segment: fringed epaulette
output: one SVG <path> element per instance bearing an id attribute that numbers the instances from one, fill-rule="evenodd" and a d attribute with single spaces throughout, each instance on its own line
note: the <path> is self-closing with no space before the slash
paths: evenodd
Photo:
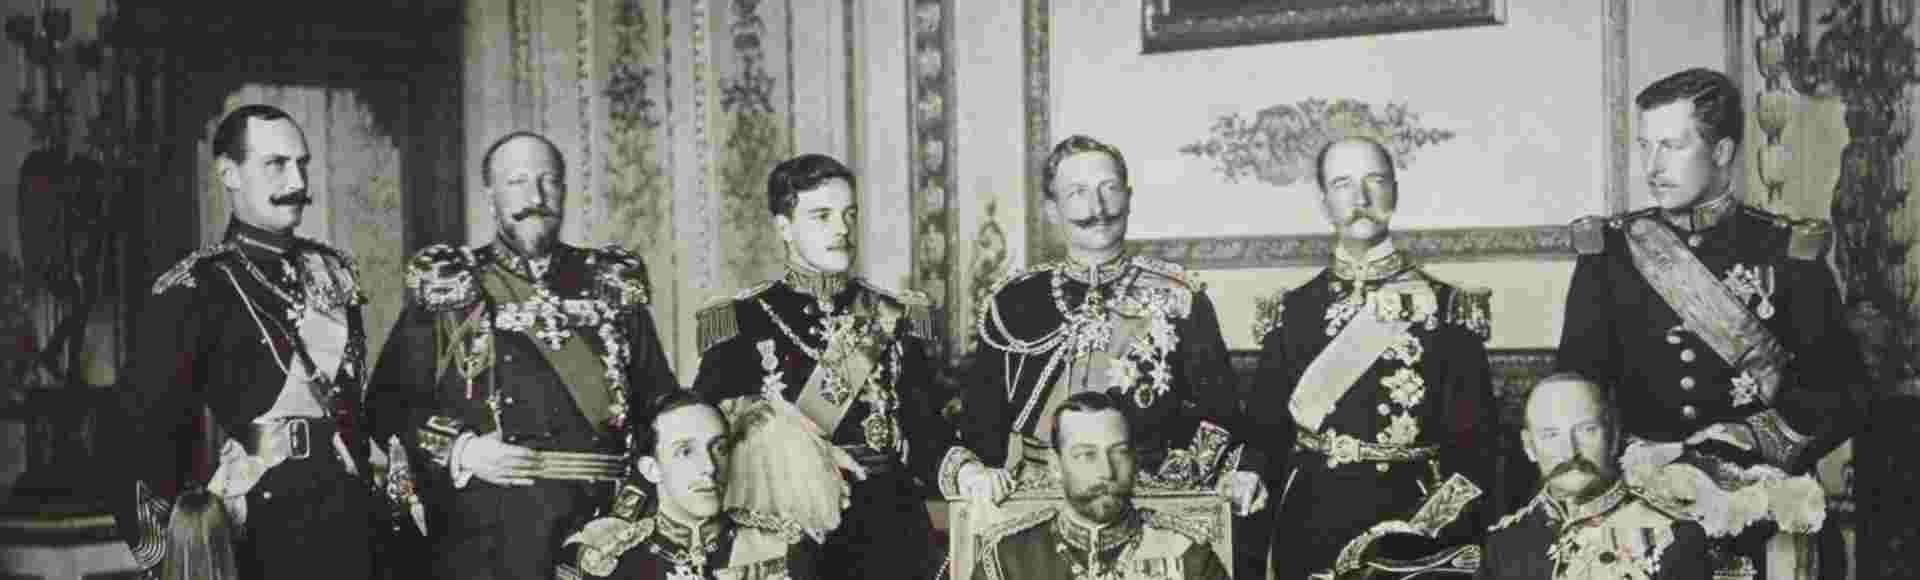
<path id="1" fill-rule="evenodd" d="M 1215 532 L 1203 522 L 1190 518 L 1143 508 L 1142 515 L 1147 526 L 1176 532 L 1197 544 L 1208 544 L 1212 542 Z"/>
<path id="2" fill-rule="evenodd" d="M 924 339 L 930 339 L 935 335 L 933 325 L 935 318 L 933 302 L 924 292 L 913 290 L 895 290 L 882 287 L 865 278 L 855 278 L 854 281 L 869 291 L 887 298 L 897 303 L 903 308 L 911 326 L 909 333 Z"/>
<path id="3" fill-rule="evenodd" d="M 1786 252 L 1789 259 L 1805 261 L 1819 261 L 1828 248 L 1831 240 L 1830 226 L 1824 219 L 1794 220 L 1789 226 L 1791 230 Z"/>
<path id="4" fill-rule="evenodd" d="M 1491 289 L 1484 287 L 1455 287 L 1446 312 L 1447 319 L 1454 324 L 1464 327 L 1476 334 L 1484 341 L 1491 338 Z"/>
<path id="5" fill-rule="evenodd" d="M 591 251 L 590 264 L 597 266 L 597 280 L 605 296 L 617 298 L 622 309 L 650 305 L 650 287 L 649 276 L 643 261 L 637 254 L 617 245 L 610 244 Z"/>
<path id="6" fill-rule="evenodd" d="M 1028 512 L 996 523 L 979 531 L 976 536 L 986 545 L 996 545 L 1004 538 L 1051 521 L 1057 516 L 1058 508 L 1048 507 Z"/>
<path id="7" fill-rule="evenodd" d="M 730 297 L 719 297 L 711 300 L 696 313 L 696 349 L 703 353 L 714 345 L 734 337 L 739 331 L 735 302 L 751 299 L 773 286 L 774 281 L 765 281 L 743 290 Z"/>
<path id="8" fill-rule="evenodd" d="M 577 557 L 578 568 L 589 575 L 599 577 L 610 576 L 617 567 L 621 556 L 651 536 L 654 530 L 654 522 L 650 519 L 635 521 L 614 517 L 602 517 L 590 521 L 579 531 L 569 536 L 563 543 L 563 547 L 574 544 L 580 544 Z"/>
<path id="9" fill-rule="evenodd" d="M 179 261 L 155 280 L 151 290 L 153 295 L 159 295 L 174 287 L 196 288 L 199 284 L 195 271 L 202 262 L 220 259 L 227 256 L 238 256 L 238 247 L 230 243 L 217 243 L 197 249 Z"/>
<path id="10" fill-rule="evenodd" d="M 1268 335 L 1282 326 L 1285 300 L 1293 289 L 1289 287 L 1282 287 L 1269 296 L 1255 298 L 1255 309 L 1252 330 L 1252 337 L 1258 343 L 1263 343 Z"/>
<path id="11" fill-rule="evenodd" d="M 436 312 L 463 308 L 474 303 L 479 295 L 474 273 L 479 262 L 471 248 L 436 243 L 419 251 L 407 262 L 405 284 L 417 305 L 427 311 Z"/>
<path id="12" fill-rule="evenodd" d="M 975 306 L 976 314 L 975 320 L 980 321 L 992 320 L 993 311 L 997 306 L 997 297 L 1010 286 L 1020 282 L 1034 277 L 1041 273 L 1052 271 L 1049 267 L 1044 266 L 1035 270 L 1011 269 L 1003 276 L 976 298 Z"/>

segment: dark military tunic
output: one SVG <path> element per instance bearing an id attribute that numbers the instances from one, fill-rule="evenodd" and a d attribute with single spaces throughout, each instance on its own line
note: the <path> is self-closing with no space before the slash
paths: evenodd
<path id="1" fill-rule="evenodd" d="M 1116 573 L 1127 579 L 1212 580 L 1231 577 L 1210 545 L 1210 533 L 1198 524 L 1142 508 L 1130 509 L 1117 524 L 1097 528 L 1068 513 L 1070 506 L 1043 509 L 1013 518 L 981 533 L 982 551 L 971 575 L 976 580 L 992 580 L 1109 578 Z"/>
<path id="2" fill-rule="evenodd" d="M 1782 439 L 1772 425 L 1761 425 L 1762 458 L 1793 473 L 1803 473 L 1830 448 L 1853 434 L 1863 420 L 1851 393 L 1865 383 L 1857 342 L 1844 326 L 1842 304 L 1832 275 L 1820 256 L 1827 246 L 1819 224 L 1794 221 L 1742 205 L 1732 195 L 1666 220 L 1656 208 L 1607 219 L 1589 218 L 1574 225 L 1582 249 L 1570 285 L 1557 367 L 1591 376 L 1616 389 L 1627 434 L 1658 442 L 1680 441 L 1716 422 L 1761 422 L 1782 420 L 1794 431 L 1811 439 L 1807 445 L 1792 453 L 1768 453 L 1764 448 L 1787 449 L 1766 443 Z M 1633 220 L 1653 219 L 1687 241 L 1692 253 L 1754 312 L 1789 353 L 1776 400 L 1735 404 L 1733 381 L 1739 373 L 1694 331 L 1683 326 L 1681 316 L 1654 289 L 1635 266 L 1625 229 Z"/>
<path id="3" fill-rule="evenodd" d="M 845 314 L 851 309 L 884 309 L 901 315 L 890 334 L 897 343 L 880 357 L 880 380 L 895 402 L 886 410 L 863 398 L 852 401 L 838 425 L 831 427 L 830 443 L 845 449 L 868 470 L 869 479 L 852 482 L 851 505 L 838 528 L 827 537 L 823 550 L 824 567 L 848 578 L 923 578 L 938 566 L 931 542 L 931 523 L 918 477 L 932 482 L 941 454 L 956 441 L 939 415 L 924 338 L 916 334 L 930 322 L 925 299 L 911 294 L 896 296 L 856 278 L 791 271 L 782 279 L 742 292 L 734 299 L 705 309 L 701 316 L 704 352 L 694 387 L 712 402 L 761 393 L 766 375 L 760 345 L 770 340 L 782 384 L 780 396 L 797 402 L 819 363 L 814 356 L 830 346 L 823 335 L 814 334 L 830 314 Z"/>
<path id="4" fill-rule="evenodd" d="M 573 563 L 561 566 L 559 578 L 606 578 L 612 580 L 809 580 L 817 578 L 818 543 L 801 532 L 798 524 L 772 517 L 721 515 L 696 526 L 681 523 L 659 514 L 635 521 L 612 517 L 598 518 L 567 540 L 568 546 L 579 545 Z"/>
<path id="5" fill-rule="evenodd" d="M 1132 439 L 1142 471 L 1158 472 L 1170 449 L 1190 448 L 1203 420 L 1219 428 L 1239 450 L 1237 469 L 1259 472 L 1268 453 L 1261 445 L 1241 445 L 1251 430 L 1240 413 L 1239 375 L 1231 368 L 1215 310 L 1204 289 L 1191 282 L 1182 266 L 1144 256 L 1121 257 L 1096 274 L 1089 266 L 1054 263 L 1003 279 L 982 306 L 974 339 L 974 359 L 963 383 L 963 411 L 957 423 L 966 446 L 943 463 L 941 486 L 948 496 L 958 495 L 956 476 L 961 466 L 975 457 L 989 467 L 1012 467 L 1022 462 L 1043 463 L 1052 444 L 1041 425 L 1051 421 L 1052 407 L 1071 394 L 1054 392 L 1061 383 L 1071 390 L 1105 390 L 1130 408 Z M 1108 347 L 1084 349 L 1128 352 L 1126 362 L 1109 366 L 1104 377 L 1092 370 L 1091 356 L 1076 357 L 1076 336 L 1076 317 L 1088 311 L 1088 291 L 1094 288 L 1113 318 L 1134 324 L 1132 335 L 1117 331 L 1093 332 L 1088 339 L 1105 338 Z M 1249 518 L 1236 518 L 1236 570 L 1252 573 L 1264 558 L 1267 526 L 1249 525 Z M 1154 326 L 1165 324 L 1165 352 L 1134 349 L 1134 338 L 1153 341 Z M 1231 462 L 1216 454 L 1219 459 L 1196 472 L 1216 475 Z M 1017 440 L 1026 457 L 1009 457 L 1010 443 Z"/>
<path id="6" fill-rule="evenodd" d="M 414 475 L 429 510 L 428 523 L 443 540 L 435 551 L 444 575 L 463 578 L 547 578 L 554 571 L 560 536 L 605 501 L 610 485 L 543 477 L 530 487 L 506 487 L 450 473 L 449 457 L 461 436 L 500 432 L 504 442 L 537 450 L 626 453 L 626 401 L 638 402 L 663 389 L 677 388 L 647 309 L 646 273 L 636 256 L 620 248 L 587 249 L 558 245 L 545 265 L 519 255 L 503 242 L 473 249 L 433 246 L 420 251 L 409 266 L 409 298 L 379 361 L 369 399 L 380 439 L 397 435 L 413 452 Z M 537 296 L 493 296 L 482 281 L 484 276 L 512 276 L 520 284 L 544 289 L 573 311 L 526 315 Z M 593 360 L 572 369 L 577 385 L 553 361 L 554 346 L 583 340 Z M 588 400 L 608 401 L 611 409 L 584 404 Z M 589 413 L 607 416 L 597 425 Z M 611 374 L 607 362 L 622 360 Z"/>
<path id="7" fill-rule="evenodd" d="M 1569 580 L 1643 578 L 1650 580 L 1707 580 L 1711 574 L 1705 533 L 1699 524 L 1674 517 L 1618 483 L 1612 490 L 1585 504 L 1569 507 L 1543 494 L 1495 526 L 1488 537 L 1477 579 L 1486 580 Z"/>
<path id="8" fill-rule="evenodd" d="M 1262 304 L 1263 352 L 1250 405 L 1266 437 L 1293 450 L 1266 474 L 1277 495 L 1277 527 L 1273 537 L 1273 564 L 1279 579 L 1297 579 L 1330 568 L 1341 548 L 1381 520 L 1406 520 L 1418 510 L 1424 498 L 1451 474 L 1463 474 L 1481 489 L 1490 492 L 1499 423 L 1484 342 L 1488 335 L 1488 293 L 1460 289 L 1430 276 L 1396 250 L 1364 262 L 1341 260 L 1303 285 Z M 1357 316 L 1384 316 L 1407 324 L 1390 348 L 1366 359 L 1346 362 L 1366 369 L 1333 402 L 1316 432 L 1306 433 L 1290 406 L 1310 366 Z M 1437 552 L 1438 546 L 1477 542 L 1477 534 L 1495 514 L 1479 514 L 1477 508 L 1450 527 L 1438 542 L 1421 542 L 1420 538 L 1392 537 L 1381 542 L 1384 557 L 1404 559 Z M 1396 312 L 1381 314 L 1382 306 L 1391 306 Z"/>
<path id="9" fill-rule="evenodd" d="M 138 336 L 128 377 L 135 398 L 118 445 L 129 478 L 112 492 L 122 500 L 117 516 L 128 539 L 138 538 L 137 524 L 162 525 L 153 511 L 136 515 L 133 480 L 144 483 L 169 504 L 175 489 L 204 486 L 213 466 L 205 465 L 206 473 L 187 473 L 174 436 L 195 410 L 207 405 L 219 430 L 239 440 L 252 431 L 248 424 L 272 409 L 287 383 L 286 367 L 298 364 L 305 346 L 297 328 L 296 301 L 304 301 L 323 311 L 328 303 L 345 307 L 348 342 L 331 390 L 317 401 L 332 406 L 333 419 L 309 421 L 306 457 L 287 459 L 268 470 L 246 495 L 245 536 L 235 556 L 243 576 L 279 578 L 367 578 L 371 576 L 372 485 L 366 476 L 366 435 L 357 428 L 366 341 L 360 309 L 365 300 L 354 281 L 351 260 L 341 252 L 314 241 L 263 230 L 233 219 L 222 242 L 195 252 L 159 278 L 142 310 Z M 352 474 L 331 443 L 335 431 L 343 435 L 360 475 Z M 316 256 L 325 264 L 323 275 L 301 266 Z M 135 551 L 149 553 L 158 548 L 150 543 Z"/>

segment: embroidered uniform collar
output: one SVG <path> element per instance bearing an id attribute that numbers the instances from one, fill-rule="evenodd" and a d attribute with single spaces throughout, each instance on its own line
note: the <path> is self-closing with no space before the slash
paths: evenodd
<path id="1" fill-rule="evenodd" d="M 1140 535 L 1143 526 L 1139 511 L 1128 506 L 1118 521 L 1111 524 L 1095 524 L 1084 520 L 1069 505 L 1061 505 L 1059 516 L 1053 519 L 1055 531 L 1063 543 L 1071 549 L 1095 553 L 1100 553 L 1119 548 Z"/>
<path id="2" fill-rule="evenodd" d="M 517 247 L 503 239 L 497 239 L 491 246 L 495 261 L 512 273 L 534 281 L 540 281 L 548 271 L 553 257 L 558 251 L 560 246 L 556 243 L 546 255 L 536 257 L 521 253 Z"/>
<path id="3" fill-rule="evenodd" d="M 1627 499 L 1626 487 L 1623 480 L 1616 480 L 1609 489 L 1592 500 L 1576 505 L 1571 505 L 1553 498 L 1543 490 L 1539 497 L 1539 501 L 1547 511 L 1547 515 L 1561 527 L 1564 527 L 1599 517 L 1611 512 Z"/>
<path id="4" fill-rule="evenodd" d="M 1399 251 L 1390 238 L 1370 248 L 1363 256 L 1355 257 L 1338 245 L 1335 246 L 1332 268 L 1332 273 L 1337 277 L 1347 281 L 1370 282 L 1381 281 L 1401 274 L 1414 264 L 1412 259 L 1403 252 Z"/>
<path id="5" fill-rule="evenodd" d="M 1080 261 L 1069 258 L 1056 264 L 1055 269 L 1069 279 L 1078 282 L 1091 285 L 1104 285 L 1121 277 L 1130 268 L 1131 254 L 1123 251 L 1108 260 L 1095 264 Z"/>
<path id="6" fill-rule="evenodd" d="M 786 268 L 782 281 L 796 291 L 810 295 L 819 301 L 830 301 L 848 286 L 851 277 L 847 272 L 831 273 L 815 271 L 789 263 Z"/>
<path id="7" fill-rule="evenodd" d="M 662 513 L 655 516 L 655 535 L 666 542 L 682 547 L 691 548 L 698 548 L 715 541 L 728 529 L 726 517 L 711 517 L 696 525 L 681 522 Z"/>
<path id="8" fill-rule="evenodd" d="M 298 240 L 290 233 L 280 233 L 267 230 L 247 223 L 233 216 L 228 224 L 226 239 L 240 247 L 246 256 L 257 259 L 286 257 L 296 246 Z"/>
<path id="9" fill-rule="evenodd" d="M 1713 200 L 1697 204 L 1690 208 L 1672 211 L 1661 209 L 1660 213 L 1667 223 L 1684 232 L 1695 232 L 1713 228 L 1737 210 L 1740 204 L 1736 202 L 1736 197 L 1730 189 Z"/>

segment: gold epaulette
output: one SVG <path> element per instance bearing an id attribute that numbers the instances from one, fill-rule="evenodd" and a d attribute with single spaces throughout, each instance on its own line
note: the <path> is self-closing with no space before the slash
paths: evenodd
<path id="1" fill-rule="evenodd" d="M 340 261 L 342 266 L 351 270 L 357 269 L 357 262 L 354 256 L 349 251 L 317 239 L 300 236 L 295 236 L 298 241 L 318 248 Z"/>
<path id="2" fill-rule="evenodd" d="M 463 308 L 475 302 L 479 295 L 475 275 L 478 261 L 471 248 L 435 243 L 422 249 L 408 260 L 405 275 L 405 284 L 416 305 L 428 311 L 443 311 Z"/>
<path id="3" fill-rule="evenodd" d="M 1830 225 L 1824 220 L 1811 219 L 1791 221 L 1791 231 L 1787 248 L 1787 255 L 1790 259 L 1806 261 L 1819 261 L 1830 245 Z"/>
<path id="4" fill-rule="evenodd" d="M 649 275 L 643 261 L 639 255 L 617 244 L 610 244 L 590 251 L 590 263 L 598 267 L 597 276 L 605 296 L 617 297 L 622 308 L 650 305 L 650 286 Z"/>
<path id="5" fill-rule="evenodd" d="M 719 297 L 711 300 L 696 313 L 696 349 L 703 353 L 714 345 L 734 337 L 739 331 L 735 302 L 751 299 L 773 286 L 774 281 L 765 281 L 741 291 L 730 297 Z"/>
<path id="6" fill-rule="evenodd" d="M 1131 264 L 1147 272 L 1154 274 L 1155 278 L 1142 279 L 1143 286 L 1147 288 L 1159 287 L 1172 292 L 1175 297 L 1173 316 L 1184 317 L 1191 311 L 1194 295 L 1199 288 L 1190 272 L 1178 264 L 1150 256 L 1136 255 L 1131 260 Z"/>
<path id="7" fill-rule="evenodd" d="M 1046 507 L 1022 514 L 996 523 L 979 531 L 976 535 L 987 546 L 997 545 L 1000 541 L 1009 536 L 1053 520 L 1058 515 L 1058 508 L 1052 507 Z"/>
<path id="8" fill-rule="evenodd" d="M 1141 508 L 1142 515 L 1146 526 L 1173 531 L 1187 538 L 1197 544 L 1210 544 L 1214 536 L 1213 530 L 1204 523 L 1194 519 L 1148 509 Z"/>
<path id="9" fill-rule="evenodd" d="M 588 522 L 582 529 L 569 536 L 563 543 L 563 547 L 574 544 L 581 544 L 577 556 L 578 568 L 589 575 L 599 577 L 609 576 L 617 567 L 621 556 L 651 536 L 654 530 L 654 523 L 650 518 L 637 521 L 632 521 L 616 517 L 601 517 Z"/>
<path id="10" fill-rule="evenodd" d="M 1607 225 L 1609 218 L 1595 215 L 1588 215 L 1572 221 L 1569 227 L 1573 246 L 1579 255 L 1597 255 L 1604 253 L 1604 229 Z"/>
<path id="11" fill-rule="evenodd" d="M 155 280 L 151 290 L 153 295 L 159 295 L 174 287 L 196 288 L 198 284 L 194 271 L 202 261 L 218 259 L 228 255 L 237 255 L 238 247 L 230 243 L 216 243 L 197 249 L 179 261 Z"/>
<path id="12" fill-rule="evenodd" d="M 934 335 L 934 325 L 935 316 L 932 300 L 923 292 L 915 290 L 895 290 L 882 287 L 864 278 L 855 278 L 854 281 L 867 290 L 896 302 L 904 309 L 911 326 L 909 333 L 924 339 L 931 339 Z"/>

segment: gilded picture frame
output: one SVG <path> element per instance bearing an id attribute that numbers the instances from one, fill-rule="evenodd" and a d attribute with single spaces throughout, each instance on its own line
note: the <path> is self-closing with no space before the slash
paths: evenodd
<path id="1" fill-rule="evenodd" d="M 1506 22 L 1506 0 L 1142 0 L 1142 52 L 1153 53 L 1206 49 L 1244 45 L 1460 27 L 1500 25 Z"/>

